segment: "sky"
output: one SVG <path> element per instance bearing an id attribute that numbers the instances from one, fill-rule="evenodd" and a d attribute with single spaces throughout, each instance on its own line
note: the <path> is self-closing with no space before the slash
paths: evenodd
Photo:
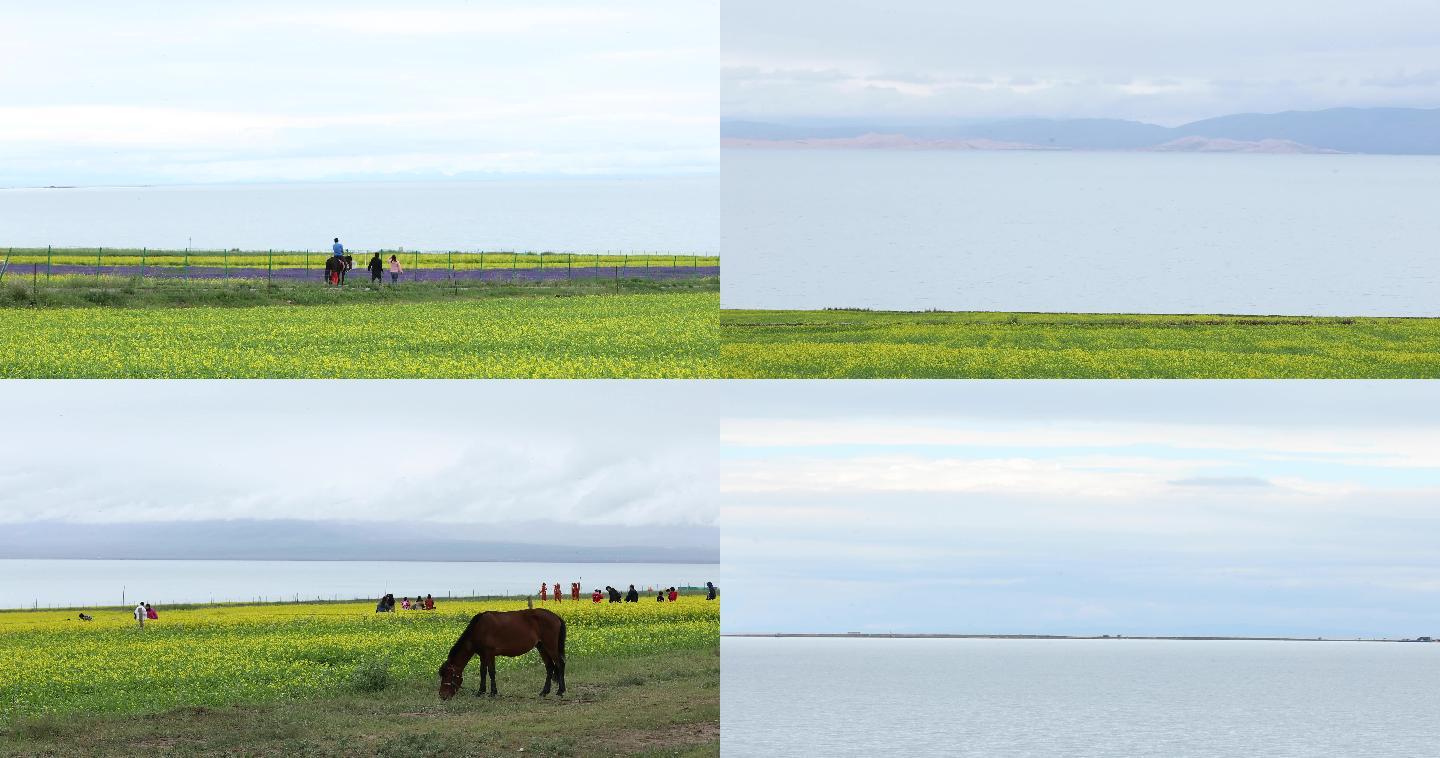
<path id="1" fill-rule="evenodd" d="M 715 386 L 701 383 L 628 381 L 352 382 L 296 381 L 150 381 L 32 382 L 15 380 L 6 384 L 6 432 L 0 439 L 0 525 L 42 521 L 82 523 L 167 522 L 230 519 L 489 524 L 548 521 L 563 529 L 670 526 L 714 529 L 717 521 L 715 415 L 708 410 Z"/>
<path id="2" fill-rule="evenodd" d="M 0 37 L 0 186 L 348 179 L 397 176 L 714 173 L 718 164 L 718 4 L 712 0 L 616 0 L 604 3 L 423 0 L 415 3 L 345 2 L 206 4 L 78 2 L 57 6 L 1 0 L 8 9 Z"/>
<path id="3" fill-rule="evenodd" d="M 1100 4 L 1023 0 L 1004 3 L 942 0 L 794 0 L 779 5 L 752 0 L 726 0 L 722 20 L 722 114 L 729 118 L 779 121 L 812 118 L 879 118 L 917 123 L 940 119 L 1016 117 L 1100 117 L 1132 119 L 1173 126 L 1199 119 L 1234 113 L 1377 106 L 1440 108 L 1440 5 L 1402 0 L 1214 0 L 1204 3 L 1109 0 Z"/>
<path id="4" fill-rule="evenodd" d="M 865 382 L 734 383 L 721 426 L 721 544 L 728 607 L 722 622 L 725 632 L 871 632 L 1398 637 L 1440 633 L 1440 388 L 1426 382 L 912 382 L 900 393 Z"/>

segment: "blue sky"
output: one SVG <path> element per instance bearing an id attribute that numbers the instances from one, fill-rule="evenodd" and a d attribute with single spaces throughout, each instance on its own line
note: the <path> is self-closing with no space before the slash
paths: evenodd
<path id="1" fill-rule="evenodd" d="M 903 393 L 865 383 L 746 383 L 735 388 L 722 425 L 722 547 L 728 595 L 726 631 L 925 631 L 971 633 L 1216 634 L 1402 636 L 1440 632 L 1440 555 L 1434 549 L 1440 523 L 1440 390 L 1424 382 L 908 382 Z"/>
<path id="2" fill-rule="evenodd" d="M 939 119 L 1035 116 L 1129 118 L 1170 125 L 1237 112 L 1303 110 L 1343 106 L 1440 107 L 1440 6 L 1408 0 L 1269 0 L 1261 3 L 1233 0 L 1193 3 L 1111 0 L 1099 4 L 1028 0 L 994 3 L 945 0 L 794 0 L 781 4 L 752 0 L 727 0 L 723 16 L 723 115 L 760 120 L 862 117 L 910 123 Z"/>
<path id="3" fill-rule="evenodd" d="M 131 3 L 80 2 L 53 6 L 9 1 L 0 39 L 0 185 L 169 183 L 376 178 L 393 176 L 712 173 L 717 170 L 719 5 L 711 0 L 617 0 L 605 3 L 430 0 L 404 4 L 323 0 L 308 3 L 180 4 L 143 0 Z"/>

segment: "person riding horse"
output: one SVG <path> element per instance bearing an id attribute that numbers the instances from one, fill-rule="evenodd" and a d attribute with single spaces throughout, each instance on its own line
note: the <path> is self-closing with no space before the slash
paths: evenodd
<path id="1" fill-rule="evenodd" d="M 338 286 L 344 284 L 346 272 L 353 268 L 353 256 L 346 254 L 344 255 L 335 255 L 327 258 L 325 265 L 325 280 L 329 284 Z"/>

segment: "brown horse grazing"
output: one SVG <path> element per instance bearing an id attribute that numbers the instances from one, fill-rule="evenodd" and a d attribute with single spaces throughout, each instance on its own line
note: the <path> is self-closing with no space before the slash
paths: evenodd
<path id="1" fill-rule="evenodd" d="M 495 660 L 496 655 L 511 657 L 523 655 L 533 649 L 537 650 L 546 668 L 546 680 L 540 695 L 545 696 L 550 693 L 552 679 L 558 684 L 557 696 L 565 694 L 565 656 L 566 624 L 558 615 L 544 608 L 510 611 L 488 611 L 475 615 L 452 648 L 447 660 L 439 669 L 439 697 L 448 700 L 461 689 L 463 670 L 473 656 L 479 655 L 481 659 L 481 678 L 477 696 L 484 694 L 487 671 L 490 679 L 490 696 L 497 695 Z"/>

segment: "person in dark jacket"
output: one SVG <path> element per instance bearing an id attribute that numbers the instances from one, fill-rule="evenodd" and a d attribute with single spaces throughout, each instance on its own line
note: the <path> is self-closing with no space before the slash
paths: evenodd
<path id="1" fill-rule="evenodd" d="M 606 589 L 610 603 L 617 603 L 621 602 L 621 594 L 615 587 L 606 585 Z"/>
<path id="2" fill-rule="evenodd" d="M 715 600 L 717 595 L 718 588 L 711 582 L 706 581 L 707 593 L 706 600 Z"/>
<path id="3" fill-rule="evenodd" d="M 371 281 L 379 284 L 382 280 L 384 265 L 380 257 L 379 253 L 374 253 L 367 266 L 371 276 Z"/>
<path id="4" fill-rule="evenodd" d="M 638 592 L 633 584 L 631 584 L 624 598 L 625 602 L 638 602 L 639 595 Z"/>

